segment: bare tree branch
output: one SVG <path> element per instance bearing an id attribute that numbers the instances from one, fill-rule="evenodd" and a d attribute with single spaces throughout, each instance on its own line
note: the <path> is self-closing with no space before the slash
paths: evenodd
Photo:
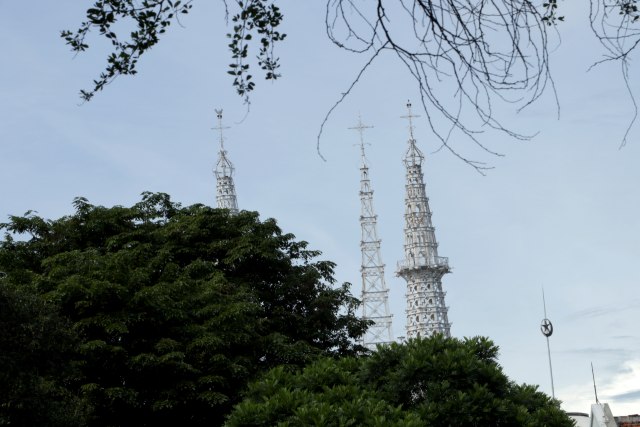
<path id="1" fill-rule="evenodd" d="M 481 150 L 493 155 L 500 155 L 478 140 L 478 135 L 486 128 L 501 131 L 515 138 L 525 140 L 531 137 L 517 133 L 504 126 L 494 113 L 493 106 L 496 101 L 512 104 L 519 110 L 536 101 L 550 85 L 555 94 L 549 68 L 547 27 L 563 17 L 556 16 L 556 6 L 547 6 L 543 14 L 528 0 L 413 0 L 362 2 L 351 0 L 328 0 L 326 18 L 327 34 L 334 44 L 351 52 L 369 55 L 370 59 L 366 66 L 384 50 L 394 52 L 416 83 L 429 126 L 445 148 L 480 172 L 490 168 L 461 154 L 449 144 L 449 138 L 456 129 L 466 136 Z M 349 89 L 333 106 L 321 126 L 318 143 L 328 116 L 350 91 Z M 441 130 L 443 121 L 449 123 L 445 132 Z M 360 79 L 360 72 L 350 88 Z"/>
<path id="2" fill-rule="evenodd" d="M 629 64 L 629 55 L 640 45 L 640 21 L 640 14 L 638 9 L 637 0 L 591 0 L 589 17 L 591 28 L 593 32 L 607 52 L 604 58 L 594 63 L 589 69 L 603 63 L 613 61 L 621 61 L 621 73 L 625 87 L 628 92 L 633 105 L 633 116 L 624 134 L 620 148 L 626 145 L 629 134 L 637 119 L 638 113 L 638 106 L 629 82 L 628 68 Z"/>
<path id="3" fill-rule="evenodd" d="M 481 172 L 489 168 L 486 164 L 472 160 L 448 142 L 455 133 L 463 134 L 480 150 L 491 155 L 501 155 L 479 140 L 486 129 L 499 131 L 519 140 L 529 140 L 533 135 L 523 135 L 507 127 L 496 113 L 498 104 L 507 104 L 518 112 L 535 102 L 548 89 L 554 93 L 558 115 L 560 108 L 549 66 L 548 31 L 564 20 L 557 0 L 482 0 L 326 0 L 326 33 L 330 41 L 340 48 L 365 57 L 364 65 L 355 75 L 348 88 L 328 111 L 320 126 L 317 142 L 318 155 L 324 159 L 320 151 L 320 139 L 328 119 L 379 56 L 385 53 L 393 53 L 415 82 L 428 124 L 443 147 Z M 107 59 L 107 67 L 90 89 L 81 91 L 82 100 L 87 101 L 119 75 L 137 74 L 136 66 L 140 57 L 155 45 L 171 23 L 190 11 L 193 0 L 93 0 L 93 6 L 87 10 L 87 19 L 75 32 L 64 31 L 60 34 L 77 54 L 89 48 L 86 40 L 90 32 L 97 29 L 99 35 L 111 41 L 114 49 Z M 257 64 L 266 79 L 278 79 L 280 63 L 274 49 L 285 37 L 279 30 L 283 15 L 277 5 L 281 0 L 224 0 L 225 21 L 233 26 L 228 35 L 232 61 L 227 71 L 233 78 L 233 85 L 249 109 L 249 95 L 256 85 L 250 70 Z M 640 44 L 640 15 L 636 0 L 589 0 L 591 29 L 606 50 L 605 57 L 592 66 L 611 61 L 620 61 L 623 81 L 634 105 L 633 117 L 624 135 L 621 147 L 625 144 L 638 115 L 638 108 L 629 81 L 629 56 Z M 122 21 L 132 23 L 134 30 L 125 37 L 117 34 L 114 25 Z"/>

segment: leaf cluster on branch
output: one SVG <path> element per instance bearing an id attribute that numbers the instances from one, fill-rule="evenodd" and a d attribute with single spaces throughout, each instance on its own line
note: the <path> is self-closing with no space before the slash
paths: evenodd
<path id="1" fill-rule="evenodd" d="M 79 94 L 84 101 L 88 101 L 119 75 L 136 75 L 139 58 L 159 42 L 161 36 L 174 21 L 179 23 L 179 15 L 189 14 L 194 0 L 97 0 L 91 8 L 87 9 L 86 19 L 76 31 L 65 30 L 61 32 L 61 36 L 71 48 L 73 52 L 80 53 L 89 48 L 87 37 L 92 29 L 97 29 L 99 35 L 110 41 L 114 50 L 107 58 L 107 67 L 94 82 L 92 89 L 82 89 Z M 235 0 L 235 11 L 232 17 L 233 32 L 226 35 L 231 40 L 229 46 L 233 61 L 229 66 L 228 73 L 234 76 L 233 84 L 238 94 L 248 102 L 248 94 L 255 88 L 250 71 L 249 53 L 255 37 L 258 41 L 257 65 L 264 71 L 266 80 L 274 80 L 278 78 L 279 59 L 274 56 L 274 45 L 287 36 L 277 31 L 283 17 L 274 0 Z M 135 28 L 126 36 L 126 31 L 117 32 L 115 28 L 116 24 L 123 25 L 131 25 Z M 228 8 L 225 0 L 225 7 L 228 15 Z"/>
<path id="2" fill-rule="evenodd" d="M 120 75 L 133 75 L 137 73 L 136 66 L 140 57 L 159 42 L 159 38 L 166 30 L 173 21 L 177 21 L 179 14 L 187 14 L 192 6 L 192 0 L 144 0 L 140 1 L 132 0 L 97 0 L 92 7 L 87 10 L 86 19 L 74 33 L 68 30 L 61 31 L 61 36 L 71 48 L 73 52 L 80 53 L 90 48 L 86 39 L 91 29 L 97 29 L 99 34 L 111 42 L 114 50 L 108 57 L 106 68 L 95 81 L 92 89 L 80 91 L 81 98 L 85 101 L 89 101 L 95 94 Z M 114 26 L 118 24 L 134 24 L 135 28 L 127 38 L 116 33 Z"/>
<path id="3" fill-rule="evenodd" d="M 259 52 L 257 56 L 258 64 L 265 74 L 265 80 L 274 80 L 278 78 L 279 58 L 274 56 L 274 47 L 276 43 L 283 40 L 286 35 L 276 30 L 284 17 L 273 1 L 257 0 L 237 0 L 238 12 L 232 17 L 233 27 L 233 32 L 226 35 L 231 40 L 229 46 L 234 62 L 230 64 L 228 74 L 234 76 L 233 85 L 240 96 L 244 97 L 245 102 L 249 103 L 249 94 L 255 87 L 250 70 L 250 64 L 248 60 L 250 44 L 254 37 L 259 38 Z"/>

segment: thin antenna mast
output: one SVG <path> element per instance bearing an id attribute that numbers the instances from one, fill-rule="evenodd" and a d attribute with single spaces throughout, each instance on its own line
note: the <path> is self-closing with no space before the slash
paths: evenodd
<path id="1" fill-rule="evenodd" d="M 592 378 L 593 380 L 594 392 L 595 396 L 596 404 L 599 404 L 600 403 L 598 398 L 596 384 L 594 371 L 593 364 L 591 361 Z"/>
<path id="2" fill-rule="evenodd" d="M 543 303 L 544 315 L 544 319 L 542 320 L 540 328 L 542 333 L 546 338 L 550 375 L 551 380 L 552 396 L 555 400 L 555 395 L 553 375 L 552 364 L 551 360 L 549 338 L 553 332 L 553 326 L 551 322 L 547 317 L 545 296 L 544 293 L 544 288 L 542 288 Z"/>

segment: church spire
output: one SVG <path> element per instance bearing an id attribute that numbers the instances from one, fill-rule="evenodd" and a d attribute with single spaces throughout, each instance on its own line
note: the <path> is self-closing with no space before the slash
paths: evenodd
<path id="1" fill-rule="evenodd" d="M 450 333 L 450 324 L 448 320 L 448 308 L 445 304 L 445 293 L 442 289 L 442 276 L 450 271 L 447 258 L 438 256 L 438 246 L 435 235 L 435 229 L 432 224 L 432 215 L 426 193 L 422 168 L 424 156 L 417 146 L 413 133 L 413 118 L 418 117 L 412 114 L 411 103 L 407 103 L 408 115 L 401 117 L 409 119 L 409 134 L 408 147 L 403 161 L 406 167 L 405 224 L 404 260 L 398 263 L 398 275 L 407 280 L 407 317 L 406 332 L 407 338 L 424 337 L 438 333 L 448 337 Z"/>
<path id="2" fill-rule="evenodd" d="M 227 209 L 234 215 L 238 212 L 237 200 L 233 178 L 234 169 L 233 165 L 227 156 L 227 152 L 224 147 L 223 129 L 229 129 L 222 125 L 222 109 L 216 109 L 217 118 L 218 122 L 218 126 L 213 128 L 219 131 L 220 150 L 218 154 L 218 160 L 214 172 L 216 179 L 216 197 L 217 207 Z"/>
<path id="3" fill-rule="evenodd" d="M 365 145 L 363 137 L 364 130 L 372 127 L 363 125 L 361 117 L 355 127 L 350 128 L 358 131 L 360 135 L 361 168 L 361 187 L 360 191 L 361 209 L 360 223 L 361 227 L 361 246 L 362 260 L 361 267 L 362 289 L 362 315 L 364 320 L 371 320 L 375 322 L 369 328 L 363 337 L 363 345 L 374 350 L 377 344 L 387 344 L 393 341 L 392 329 L 392 317 L 389 310 L 388 299 L 388 290 L 385 283 L 384 272 L 384 265 L 381 258 L 380 249 L 381 241 L 378 237 L 377 230 L 377 216 L 374 211 L 373 202 L 373 191 L 370 183 L 368 162 L 365 153 Z"/>

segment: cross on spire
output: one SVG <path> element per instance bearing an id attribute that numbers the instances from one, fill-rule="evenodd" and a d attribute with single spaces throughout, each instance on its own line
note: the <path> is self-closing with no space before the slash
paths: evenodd
<path id="1" fill-rule="evenodd" d="M 215 109 L 216 114 L 217 116 L 218 126 L 212 128 L 212 129 L 217 130 L 219 130 L 220 145 L 221 151 L 224 151 L 224 144 L 223 129 L 229 129 L 229 127 L 225 126 L 222 125 L 222 117 L 223 109 Z"/>
<path id="2" fill-rule="evenodd" d="M 372 126 L 364 125 L 362 122 L 360 114 L 358 116 L 358 123 L 355 127 L 351 127 L 348 129 L 356 130 L 359 132 L 360 138 L 360 143 L 361 153 L 364 159 L 365 154 L 364 151 L 364 147 L 365 145 L 363 136 L 364 132 L 365 129 L 369 129 L 374 127 Z"/>
<path id="3" fill-rule="evenodd" d="M 413 141 L 414 137 L 413 132 L 414 127 L 412 121 L 413 118 L 421 117 L 418 115 L 413 115 L 412 112 L 412 105 L 410 101 L 407 101 L 407 102 L 406 106 L 408 111 L 408 115 L 404 116 L 401 116 L 401 118 L 407 118 L 409 121 L 409 125 L 410 137 Z"/>

